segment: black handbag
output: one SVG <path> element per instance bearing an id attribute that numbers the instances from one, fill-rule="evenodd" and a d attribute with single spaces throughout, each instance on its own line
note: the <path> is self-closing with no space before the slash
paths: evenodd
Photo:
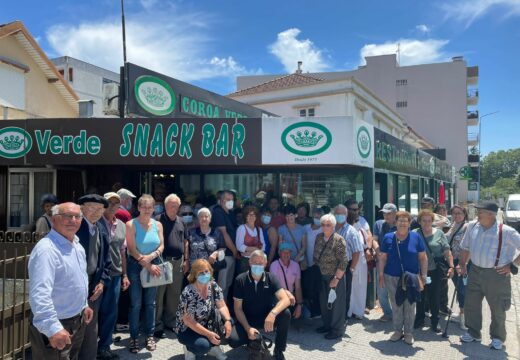
<path id="1" fill-rule="evenodd" d="M 257 333 L 257 336 L 255 340 L 249 341 L 248 345 L 249 355 L 248 360 L 270 360 L 274 359 L 269 350 L 273 344 L 272 340 L 267 337 Z"/>
<path id="2" fill-rule="evenodd" d="M 445 259 L 443 255 L 442 257 L 433 257 L 436 267 L 436 268 L 440 274 L 440 279 L 445 279 L 449 276 L 447 274 L 449 269 L 449 265 Z M 421 235 L 424 242 L 428 249 L 431 256 L 433 256 L 433 253 L 421 229 L 420 231 Z"/>
<path id="3" fill-rule="evenodd" d="M 208 328 L 213 331 L 219 336 L 221 340 L 224 339 L 226 334 L 225 329 L 225 324 L 223 320 L 220 312 L 217 307 L 215 296 L 216 292 L 216 287 L 215 289 L 216 284 L 214 282 L 211 284 L 210 307 L 211 305 L 210 318 L 208 324 Z"/>

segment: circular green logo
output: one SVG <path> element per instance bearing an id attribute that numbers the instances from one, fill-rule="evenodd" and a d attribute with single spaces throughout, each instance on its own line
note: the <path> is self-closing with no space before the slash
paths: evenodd
<path id="1" fill-rule="evenodd" d="M 143 75 L 136 79 L 134 90 L 136 99 L 138 103 L 143 109 L 152 114 L 160 116 L 164 116 L 172 113 L 175 107 L 175 102 L 176 100 L 174 92 L 168 83 L 161 79 L 153 76 Z"/>
<path id="2" fill-rule="evenodd" d="M 372 146 L 372 142 L 370 134 L 368 130 L 365 126 L 361 126 L 358 130 L 357 135 L 357 147 L 358 151 L 362 158 L 366 158 L 370 156 Z"/>
<path id="3" fill-rule="evenodd" d="M 32 139 L 29 133 L 25 130 L 21 128 L 17 127 L 7 127 L 0 129 L 0 156 L 6 158 L 13 159 L 18 158 L 23 156 L 29 152 L 32 146 Z"/>
<path id="4" fill-rule="evenodd" d="M 289 126 L 284 130 L 281 136 L 281 141 L 284 147 L 293 154 L 305 156 L 311 156 L 319 154 L 328 149 L 332 141 L 332 136 L 329 130 L 324 126 L 320 124 L 312 122 L 300 122 Z"/>

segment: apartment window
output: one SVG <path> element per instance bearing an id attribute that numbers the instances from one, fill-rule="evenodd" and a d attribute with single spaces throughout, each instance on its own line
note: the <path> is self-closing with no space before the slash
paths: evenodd
<path id="1" fill-rule="evenodd" d="M 62 77 L 66 76 L 64 74 L 64 69 L 59 69 L 58 71 Z"/>
<path id="2" fill-rule="evenodd" d="M 302 117 L 314 117 L 315 115 L 315 108 L 310 108 L 306 109 L 300 109 L 299 112 L 299 116 Z"/>
<path id="3" fill-rule="evenodd" d="M 396 86 L 406 86 L 407 84 L 407 79 L 400 79 L 396 80 Z"/>
<path id="4" fill-rule="evenodd" d="M 68 71 L 68 76 L 69 74 L 68 78 L 69 82 L 73 82 L 73 68 L 69 68 Z"/>
<path id="5" fill-rule="evenodd" d="M 396 107 L 399 108 L 403 108 L 407 107 L 407 101 L 399 101 L 397 102 L 396 103 Z"/>

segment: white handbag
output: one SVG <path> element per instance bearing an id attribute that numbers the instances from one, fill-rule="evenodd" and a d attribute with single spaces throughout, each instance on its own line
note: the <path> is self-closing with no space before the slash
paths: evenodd
<path id="1" fill-rule="evenodd" d="M 141 285 L 143 288 L 156 287 L 173 283 L 173 267 L 171 263 L 162 261 L 164 260 L 160 256 L 161 264 L 157 265 L 161 270 L 161 274 L 157 277 L 151 275 L 149 271 L 145 268 L 143 268 L 140 274 Z"/>

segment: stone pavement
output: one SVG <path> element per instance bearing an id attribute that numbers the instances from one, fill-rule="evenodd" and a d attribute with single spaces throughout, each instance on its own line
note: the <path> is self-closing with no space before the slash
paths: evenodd
<path id="1" fill-rule="evenodd" d="M 459 337 L 463 332 L 459 328 L 457 323 L 451 322 L 448 329 L 449 339 L 445 339 L 426 328 L 415 332 L 416 343 L 412 346 L 408 346 L 404 342 L 392 343 L 388 341 L 392 331 L 392 323 L 382 323 L 376 320 L 382 315 L 377 311 L 373 311 L 362 321 L 349 321 L 345 337 L 339 341 L 332 341 L 324 339 L 322 335 L 316 334 L 314 329 L 322 324 L 319 320 L 309 320 L 304 323 L 299 331 L 294 328 L 289 332 L 288 347 L 285 355 L 288 360 L 310 358 L 314 360 L 327 359 L 388 359 L 400 357 L 412 357 L 416 359 L 516 359 L 520 359 L 520 275 L 513 277 L 512 285 L 513 291 L 512 307 L 507 314 L 507 328 L 508 336 L 505 346 L 505 351 L 489 350 L 489 334 L 490 312 L 485 301 L 483 306 L 484 323 L 482 337 L 482 343 L 461 344 Z M 169 338 L 158 341 L 157 350 L 151 353 L 145 350 L 135 355 L 130 353 L 126 348 L 128 344 L 128 333 L 120 333 L 122 340 L 113 347 L 122 359 L 169 359 L 180 360 L 184 359 L 182 348 L 172 333 L 167 332 Z M 244 348 L 232 350 L 228 347 L 224 347 L 229 360 L 238 359 L 247 359 L 247 352 Z M 450 281 L 450 293 L 454 290 Z M 440 321 L 443 328 L 446 322 Z M 455 311 L 459 310 L 455 304 Z"/>

